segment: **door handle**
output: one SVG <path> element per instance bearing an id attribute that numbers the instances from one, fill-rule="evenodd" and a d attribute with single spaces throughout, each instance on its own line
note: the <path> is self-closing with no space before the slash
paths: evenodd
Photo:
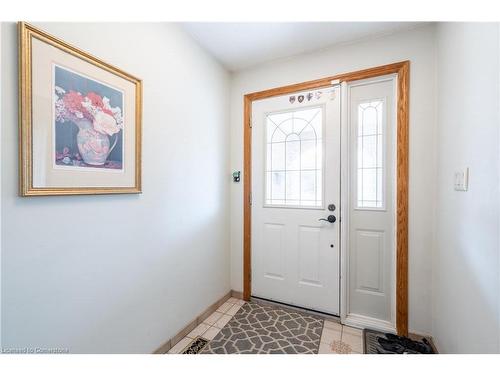
<path id="1" fill-rule="evenodd" d="M 319 219 L 319 221 L 326 221 L 330 223 L 335 223 L 336 221 L 336 217 L 333 215 L 328 215 L 328 217 L 326 219 L 324 218 Z"/>

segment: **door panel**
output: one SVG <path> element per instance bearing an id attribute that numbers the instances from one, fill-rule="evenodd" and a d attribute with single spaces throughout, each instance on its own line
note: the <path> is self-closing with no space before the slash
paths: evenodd
<path id="1" fill-rule="evenodd" d="M 375 231 L 357 230 L 352 248 L 354 257 L 356 262 L 355 268 L 356 272 L 356 289 L 360 292 L 372 292 L 384 293 L 383 280 L 382 276 L 384 273 L 383 261 L 384 257 L 384 233 Z"/>
<path id="2" fill-rule="evenodd" d="M 264 223 L 263 243 L 265 247 L 263 263 L 263 267 L 266 277 L 278 280 L 284 280 L 285 274 L 285 230 L 284 225 L 278 224 Z"/>
<path id="3" fill-rule="evenodd" d="M 277 97 L 254 102 L 252 110 L 252 295 L 338 315 L 339 311 L 339 221 L 333 223 L 318 220 L 329 215 L 339 215 L 339 209 L 333 212 L 327 210 L 328 203 L 340 206 L 340 87 L 313 92 L 299 93 L 294 95 Z"/>
<path id="4" fill-rule="evenodd" d="M 395 83 L 391 76 L 387 78 L 350 83 L 348 87 L 349 133 L 349 183 L 348 268 L 348 296 L 347 319 L 351 315 L 385 322 L 385 326 L 395 327 L 394 289 L 395 271 L 394 257 L 395 241 L 395 193 L 394 188 L 395 182 Z"/>
<path id="5" fill-rule="evenodd" d="M 320 257 L 321 253 L 321 246 L 320 235 L 321 229 L 318 227 L 310 227 L 301 225 L 299 228 L 299 264 L 298 262 L 299 270 L 299 283 L 311 286 L 322 286 L 320 279 L 320 267 L 321 261 Z"/>

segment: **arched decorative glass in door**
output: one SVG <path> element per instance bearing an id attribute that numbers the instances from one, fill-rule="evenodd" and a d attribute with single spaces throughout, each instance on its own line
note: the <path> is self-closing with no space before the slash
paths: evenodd
<path id="1" fill-rule="evenodd" d="M 323 207 L 323 120 L 324 114 L 321 106 L 291 111 L 267 114 L 266 119 L 266 125 L 265 206 L 273 206 L 318 207 Z"/>

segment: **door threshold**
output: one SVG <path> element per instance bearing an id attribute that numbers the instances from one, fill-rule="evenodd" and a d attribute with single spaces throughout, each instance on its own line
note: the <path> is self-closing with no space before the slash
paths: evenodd
<path id="1" fill-rule="evenodd" d="M 280 306 L 285 307 L 289 309 L 294 310 L 301 312 L 307 313 L 314 316 L 333 321 L 340 323 L 340 316 L 338 315 L 327 313 L 312 309 L 296 306 L 294 305 L 276 301 L 261 297 L 251 296 L 250 301 L 257 302 L 273 306 Z"/>

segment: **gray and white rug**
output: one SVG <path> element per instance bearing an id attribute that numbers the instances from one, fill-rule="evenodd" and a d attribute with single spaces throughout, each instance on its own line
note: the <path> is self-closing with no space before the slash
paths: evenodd
<path id="1" fill-rule="evenodd" d="M 269 354 L 277 353 L 295 354 L 300 353 L 317 355 L 323 326 L 323 320 L 300 312 L 288 310 L 278 307 L 249 302 L 244 304 L 236 314 L 218 334 L 214 339 L 209 342 L 201 352 L 201 354 Z"/>

